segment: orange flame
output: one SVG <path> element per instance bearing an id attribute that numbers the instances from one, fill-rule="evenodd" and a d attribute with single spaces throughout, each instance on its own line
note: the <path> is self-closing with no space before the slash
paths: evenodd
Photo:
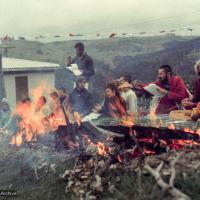
<path id="1" fill-rule="evenodd" d="M 150 118 L 150 122 L 152 126 L 157 126 L 157 117 L 155 112 L 156 110 L 156 108 L 152 107 L 150 109 L 150 115 L 149 113 Z"/>
<path id="2" fill-rule="evenodd" d="M 126 126 L 131 127 L 134 125 L 134 118 L 131 114 L 130 116 L 125 117 L 121 119 L 121 123 Z"/>
<path id="3" fill-rule="evenodd" d="M 100 142 L 97 143 L 98 153 L 99 155 L 106 156 L 106 149 L 104 144 Z"/>
<path id="4" fill-rule="evenodd" d="M 167 128 L 168 126 L 168 130 L 169 129 L 175 130 L 175 125 L 172 123 L 168 123 Z"/>
<path id="5" fill-rule="evenodd" d="M 49 88 L 44 82 L 37 87 L 31 90 L 30 94 L 32 99 L 29 103 L 29 101 L 25 102 L 21 102 L 17 104 L 14 110 L 13 115 L 19 116 L 21 118 L 17 125 L 19 130 L 18 131 L 11 141 L 11 144 L 18 146 L 20 146 L 23 142 L 27 141 L 28 142 L 34 141 L 36 140 L 38 135 L 42 135 L 49 132 L 50 130 L 55 131 L 58 127 L 60 125 L 66 125 L 65 117 L 61 107 L 60 108 L 60 104 L 56 104 L 56 102 L 53 102 L 54 106 L 55 107 L 51 108 L 51 100 L 49 95 L 52 90 L 53 89 Z M 43 96 L 46 100 L 47 101 L 42 103 L 40 97 L 42 97 Z"/>
<path id="6" fill-rule="evenodd" d="M 154 154 L 155 154 L 155 152 L 151 150 L 144 148 L 144 151 L 145 155 Z"/>
<path id="7" fill-rule="evenodd" d="M 79 127 L 81 124 L 81 119 L 82 121 L 81 117 L 78 112 L 74 112 L 74 118 L 78 125 Z"/>
<path id="8" fill-rule="evenodd" d="M 11 141 L 11 144 L 18 146 L 20 146 L 22 143 L 23 142 L 22 137 L 22 132 L 17 132 L 16 136 L 13 137 Z"/>

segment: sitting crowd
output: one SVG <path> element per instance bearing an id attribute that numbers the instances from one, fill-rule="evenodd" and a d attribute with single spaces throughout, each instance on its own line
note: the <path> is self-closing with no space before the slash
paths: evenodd
<path id="1" fill-rule="evenodd" d="M 150 105 L 155 108 L 155 114 L 160 115 L 167 114 L 171 119 L 176 120 L 176 119 L 197 120 L 200 115 L 200 61 L 198 61 L 195 66 L 195 70 L 199 77 L 195 80 L 193 94 L 192 96 L 181 77 L 173 75 L 172 67 L 168 65 L 163 65 L 158 68 L 158 73 L 157 80 L 153 83 L 159 87 L 158 92 L 161 95 L 157 96 L 151 95 L 145 88 L 145 86 L 149 85 L 138 80 L 131 81 L 131 75 L 125 75 L 118 78 L 107 84 L 104 90 L 104 101 L 100 104 L 94 104 L 93 97 L 86 88 L 87 78 L 81 74 L 78 78 L 77 76 L 75 87 L 68 96 L 66 93 L 64 88 L 58 88 L 50 93 L 49 97 L 40 96 L 34 106 L 29 97 L 16 106 L 17 113 L 22 118 L 26 116 L 27 111 L 29 115 L 34 109 L 34 115 L 38 115 L 42 119 L 42 123 L 54 130 L 60 125 L 64 125 L 76 123 L 80 125 L 81 120 L 90 113 L 95 111 L 107 117 L 115 118 L 132 117 L 136 115 L 148 115 L 150 110 L 143 110 L 141 113 L 141 106 L 139 105 L 140 97 L 143 95 L 151 100 Z M 0 117 L 0 128 L 5 127 L 11 118 L 11 110 L 8 102 L 4 97 L 1 102 Z M 47 106 L 47 99 L 50 99 Z M 23 105 L 23 109 L 19 106 Z"/>

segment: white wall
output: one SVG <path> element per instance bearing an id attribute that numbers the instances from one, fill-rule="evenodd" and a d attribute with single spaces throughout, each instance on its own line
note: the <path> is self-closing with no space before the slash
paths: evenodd
<path id="1" fill-rule="evenodd" d="M 53 72 L 46 72 L 44 73 L 29 73 L 11 74 L 4 74 L 4 80 L 6 93 L 6 97 L 8 100 L 11 106 L 14 107 L 16 104 L 16 90 L 15 81 L 15 77 L 23 76 L 27 76 L 28 78 L 28 89 L 30 93 L 30 90 L 35 88 L 39 86 L 41 82 L 42 81 L 46 82 L 46 84 L 50 87 L 54 87 L 55 81 L 55 73 Z"/>

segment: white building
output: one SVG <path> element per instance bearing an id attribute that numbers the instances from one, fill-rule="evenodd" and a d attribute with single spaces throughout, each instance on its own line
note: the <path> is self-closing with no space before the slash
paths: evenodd
<path id="1" fill-rule="evenodd" d="M 12 106 L 14 107 L 16 103 L 17 102 L 23 99 L 28 96 L 31 89 L 38 87 L 38 85 L 42 82 L 40 81 L 45 81 L 48 86 L 50 86 L 54 87 L 55 83 L 55 71 L 59 66 L 59 64 L 27 60 L 12 58 L 3 57 L 2 60 L 2 67 L 4 75 L 4 81 L 5 85 L 6 97 L 11 105 Z"/>

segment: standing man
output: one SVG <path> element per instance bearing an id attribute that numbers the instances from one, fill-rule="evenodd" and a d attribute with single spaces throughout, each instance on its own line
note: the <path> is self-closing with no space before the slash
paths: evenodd
<path id="1" fill-rule="evenodd" d="M 90 80 L 91 76 L 95 74 L 93 61 L 91 57 L 87 55 L 87 54 L 84 50 L 84 44 L 80 42 L 79 42 L 75 44 L 76 55 L 71 61 L 71 57 L 69 55 L 67 62 L 67 64 L 68 66 L 72 64 L 77 64 L 79 69 L 80 70 L 82 74 L 81 75 L 86 77 L 87 83 Z"/>

